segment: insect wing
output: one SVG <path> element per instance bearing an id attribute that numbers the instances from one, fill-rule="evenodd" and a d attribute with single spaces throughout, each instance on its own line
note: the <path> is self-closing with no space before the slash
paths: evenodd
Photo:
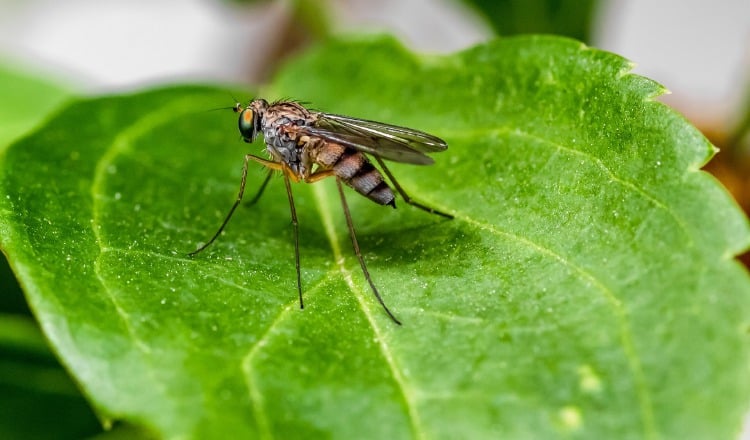
<path id="1" fill-rule="evenodd" d="M 446 142 L 439 138 L 430 134 L 417 130 L 405 127 L 374 121 L 332 114 L 322 114 L 322 121 L 332 121 L 340 125 L 345 129 L 358 133 L 383 137 L 392 140 L 406 143 L 412 148 L 418 151 L 429 153 L 443 151 L 448 148 Z"/>
<path id="2" fill-rule="evenodd" d="M 338 115 L 320 113 L 314 126 L 305 127 L 301 130 L 309 134 L 387 159 L 412 164 L 430 164 L 434 161 L 424 153 L 438 152 L 447 149 L 447 144 L 441 139 L 421 131 L 379 122 Z"/>

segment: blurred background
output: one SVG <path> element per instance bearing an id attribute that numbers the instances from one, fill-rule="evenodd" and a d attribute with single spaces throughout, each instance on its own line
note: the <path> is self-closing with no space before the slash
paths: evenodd
<path id="1" fill-rule="evenodd" d="M 722 150 L 706 168 L 720 179 L 747 212 L 750 201 L 750 0 L 296 0 L 280 1 L 175 0 L 0 0 L 0 78 L 37 77 L 28 87 L 46 88 L 62 96 L 113 93 L 178 82 L 263 84 L 286 59 L 329 35 L 368 32 L 393 34 L 414 51 L 433 54 L 455 52 L 495 37 L 523 33 L 549 33 L 572 37 L 599 48 L 618 53 L 636 63 L 635 72 L 658 81 L 673 92 L 660 99 L 680 111 Z M 48 438 L 51 431 L 59 438 L 78 438 L 102 432 L 100 425 L 70 379 L 47 348 L 5 260 L 0 261 L 0 438 Z M 0 98 L 0 142 L 11 124 L 12 109 L 4 108 Z M 43 427 L 54 421 L 55 432 Z M 741 257 L 750 264 L 750 253 Z"/>
<path id="2" fill-rule="evenodd" d="M 450 53 L 500 35 L 523 33 L 552 33 L 573 37 L 593 46 L 618 53 L 637 63 L 637 72 L 659 81 L 674 92 L 667 100 L 700 125 L 710 126 L 717 131 L 725 124 L 737 124 L 749 85 L 750 55 L 750 3 L 746 0 L 525 0 L 376 0 L 236 1 L 223 0 L 0 0 L 0 56 L 4 61 L 53 76 L 78 91 L 96 93 L 131 89 L 152 84 L 191 80 L 254 83 L 265 81 L 283 59 L 326 35 L 353 32 L 386 32 L 394 34 L 415 51 L 430 53 Z"/>

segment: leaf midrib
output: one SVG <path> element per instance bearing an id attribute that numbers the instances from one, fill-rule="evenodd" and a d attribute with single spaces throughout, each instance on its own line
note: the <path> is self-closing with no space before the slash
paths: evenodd
<path id="1" fill-rule="evenodd" d="M 365 292 L 354 283 L 351 271 L 346 268 L 345 261 L 341 248 L 336 226 L 331 214 L 332 208 L 326 191 L 322 185 L 315 185 L 313 193 L 318 203 L 316 203 L 326 235 L 329 241 L 337 265 L 344 279 L 357 301 L 364 315 L 370 324 L 374 334 L 377 345 L 396 383 L 403 398 L 409 416 L 410 426 L 416 438 L 425 438 L 425 431 L 417 409 L 414 392 L 396 362 L 391 348 L 385 338 L 384 331 L 379 324 L 365 297 L 373 294 L 368 290 Z M 387 325 L 396 325 L 389 321 Z"/>

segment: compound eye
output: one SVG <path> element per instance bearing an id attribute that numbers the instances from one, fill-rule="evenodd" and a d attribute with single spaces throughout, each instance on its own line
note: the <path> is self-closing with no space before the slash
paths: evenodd
<path id="1" fill-rule="evenodd" d="M 255 128 L 256 127 L 255 120 L 256 116 L 254 110 L 247 108 L 240 112 L 238 125 L 240 133 L 246 142 L 252 142 L 257 134 Z"/>

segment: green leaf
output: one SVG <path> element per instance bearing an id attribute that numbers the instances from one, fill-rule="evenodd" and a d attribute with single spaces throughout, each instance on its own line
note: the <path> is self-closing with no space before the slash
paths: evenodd
<path id="1" fill-rule="evenodd" d="M 463 0 L 483 14 L 495 31 L 502 35 L 507 35 L 531 33 L 547 33 L 568 36 L 588 42 L 591 31 L 591 23 L 594 17 L 596 8 L 600 2 L 593 0 Z"/>
<path id="2" fill-rule="evenodd" d="M 748 400 L 748 274 L 731 258 L 750 243 L 749 225 L 722 187 L 699 169 L 713 154 L 713 147 L 679 115 L 654 100 L 664 88 L 628 72 L 631 64 L 619 57 L 559 37 L 502 39 L 452 56 L 419 59 L 388 39 L 328 43 L 287 66 L 264 95 L 269 98 L 294 97 L 327 111 L 410 126 L 443 136 L 451 147 L 431 167 L 391 166 L 401 185 L 415 198 L 457 216 L 447 221 L 400 203 L 395 212 L 348 192 L 359 241 L 375 283 L 404 326 L 393 325 L 373 298 L 354 258 L 333 181 L 293 185 L 300 227 L 305 310 L 298 309 L 289 211 L 282 181 L 275 178 L 257 205 L 239 208 L 226 231 L 210 249 L 191 260 L 184 255 L 215 232 L 236 194 L 244 153 L 261 154 L 263 144 L 245 145 L 237 137 L 235 114 L 204 111 L 227 103 L 225 90 L 185 87 L 75 102 L 32 136 L 14 145 L 1 160 L 2 243 L 48 338 L 103 417 L 146 427 L 164 437 L 219 438 L 552 438 L 725 438 L 737 435 Z M 260 185 L 265 171 L 252 165 L 248 179 L 248 195 Z"/>

